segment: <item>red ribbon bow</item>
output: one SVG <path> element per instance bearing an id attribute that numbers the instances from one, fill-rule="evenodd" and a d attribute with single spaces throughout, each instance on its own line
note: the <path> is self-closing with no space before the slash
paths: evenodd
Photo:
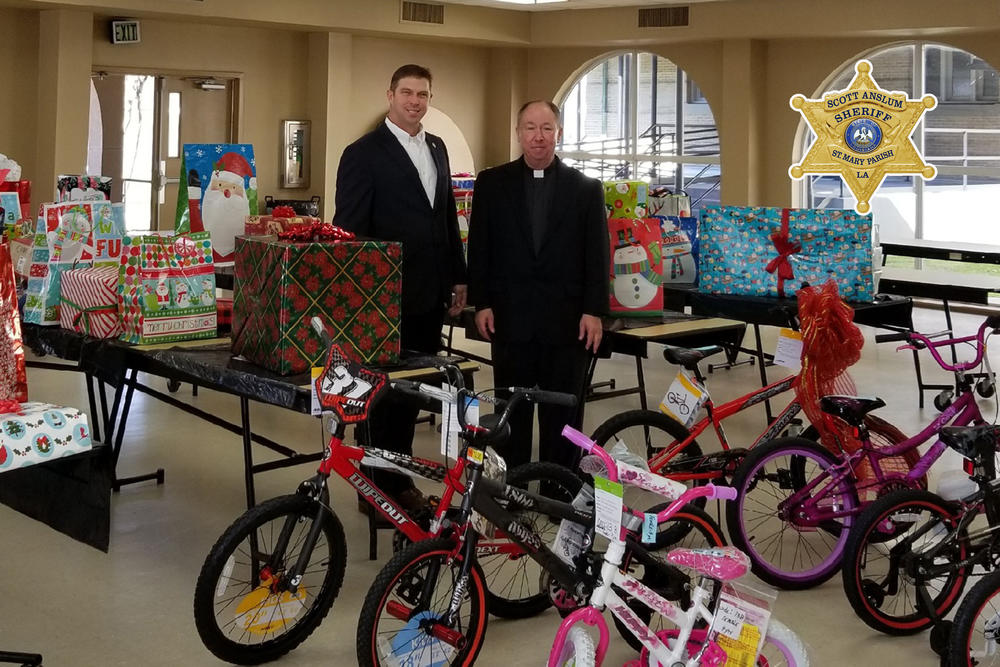
<path id="1" fill-rule="evenodd" d="M 299 242 L 331 241 L 346 240 L 356 238 L 354 233 L 328 223 L 313 222 L 307 224 L 295 225 L 277 235 L 280 240 Z"/>
<path id="2" fill-rule="evenodd" d="M 277 206 L 272 209 L 272 216 L 275 218 L 292 218 L 297 216 L 293 206 L 283 205 L 281 206 Z"/>
<path id="3" fill-rule="evenodd" d="M 783 209 L 780 231 L 772 233 L 769 238 L 779 254 L 766 265 L 765 270 L 776 275 L 777 281 L 777 289 L 779 297 L 784 297 L 784 281 L 794 279 L 793 267 L 790 262 L 790 255 L 801 252 L 801 244 L 797 241 L 792 241 L 789 237 L 789 209 Z"/>
<path id="4" fill-rule="evenodd" d="M 24 415 L 23 410 L 20 402 L 8 399 L 0 400 L 0 414 L 13 414 Z"/>

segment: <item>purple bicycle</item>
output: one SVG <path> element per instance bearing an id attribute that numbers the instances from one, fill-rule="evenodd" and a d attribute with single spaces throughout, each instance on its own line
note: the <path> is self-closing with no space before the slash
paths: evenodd
<path id="1" fill-rule="evenodd" d="M 870 412 L 886 404 L 877 397 L 827 396 L 821 399 L 821 410 L 847 423 L 861 446 L 855 451 L 843 450 L 836 454 L 815 442 L 799 437 L 777 439 L 752 450 L 734 476 L 733 484 L 739 493 L 737 500 L 727 504 L 727 521 L 732 543 L 750 557 L 754 574 L 770 584 L 785 589 L 805 589 L 820 584 L 834 575 L 840 567 L 851 526 L 864 505 L 892 491 L 905 488 L 926 489 L 926 472 L 947 447 L 939 438 L 918 460 L 916 448 L 938 434 L 947 425 L 963 426 L 985 423 L 976 402 L 975 391 L 985 398 L 994 395 L 993 375 L 986 357 L 988 336 L 1000 330 L 1000 316 L 992 315 L 983 322 L 974 336 L 932 340 L 926 335 L 908 331 L 876 335 L 876 342 L 903 341 L 909 343 L 899 349 L 928 349 L 940 367 L 955 374 L 955 390 L 943 390 L 934 403 L 943 411 L 917 435 L 888 446 L 874 447 L 869 430 Z M 949 363 L 943 360 L 937 348 L 965 344 L 975 347 L 973 360 Z M 891 465 L 907 455 L 913 466 Z M 985 373 L 968 373 L 983 364 Z"/>

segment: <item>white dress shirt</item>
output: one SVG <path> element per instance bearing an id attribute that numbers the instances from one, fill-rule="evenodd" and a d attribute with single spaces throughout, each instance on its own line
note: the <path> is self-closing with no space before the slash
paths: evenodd
<path id="1" fill-rule="evenodd" d="M 386 117 L 385 124 L 400 143 L 414 165 L 424 188 L 431 206 L 434 207 L 437 176 L 437 170 L 429 147 L 427 143 L 426 134 L 422 126 L 417 135 L 412 136 L 391 121 Z"/>

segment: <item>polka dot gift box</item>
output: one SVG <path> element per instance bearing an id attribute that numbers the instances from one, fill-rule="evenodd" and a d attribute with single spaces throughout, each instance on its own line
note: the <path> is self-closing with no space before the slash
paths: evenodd
<path id="1" fill-rule="evenodd" d="M 209 231 L 187 234 L 149 234 L 138 236 L 126 236 L 123 240 L 119 271 L 120 309 L 124 331 L 121 339 L 138 344 L 167 342 L 216 337 L 217 322 L 214 265 Z"/>

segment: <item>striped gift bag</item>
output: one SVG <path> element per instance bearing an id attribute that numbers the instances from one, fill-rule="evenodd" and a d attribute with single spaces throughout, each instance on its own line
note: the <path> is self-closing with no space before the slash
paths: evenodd
<path id="1" fill-rule="evenodd" d="M 118 293 L 119 270 L 117 266 L 103 266 L 69 270 L 62 275 L 60 298 L 60 327 L 67 329 L 77 331 L 96 338 L 110 338 L 120 336 L 123 332 L 122 322 L 118 310 Z"/>

